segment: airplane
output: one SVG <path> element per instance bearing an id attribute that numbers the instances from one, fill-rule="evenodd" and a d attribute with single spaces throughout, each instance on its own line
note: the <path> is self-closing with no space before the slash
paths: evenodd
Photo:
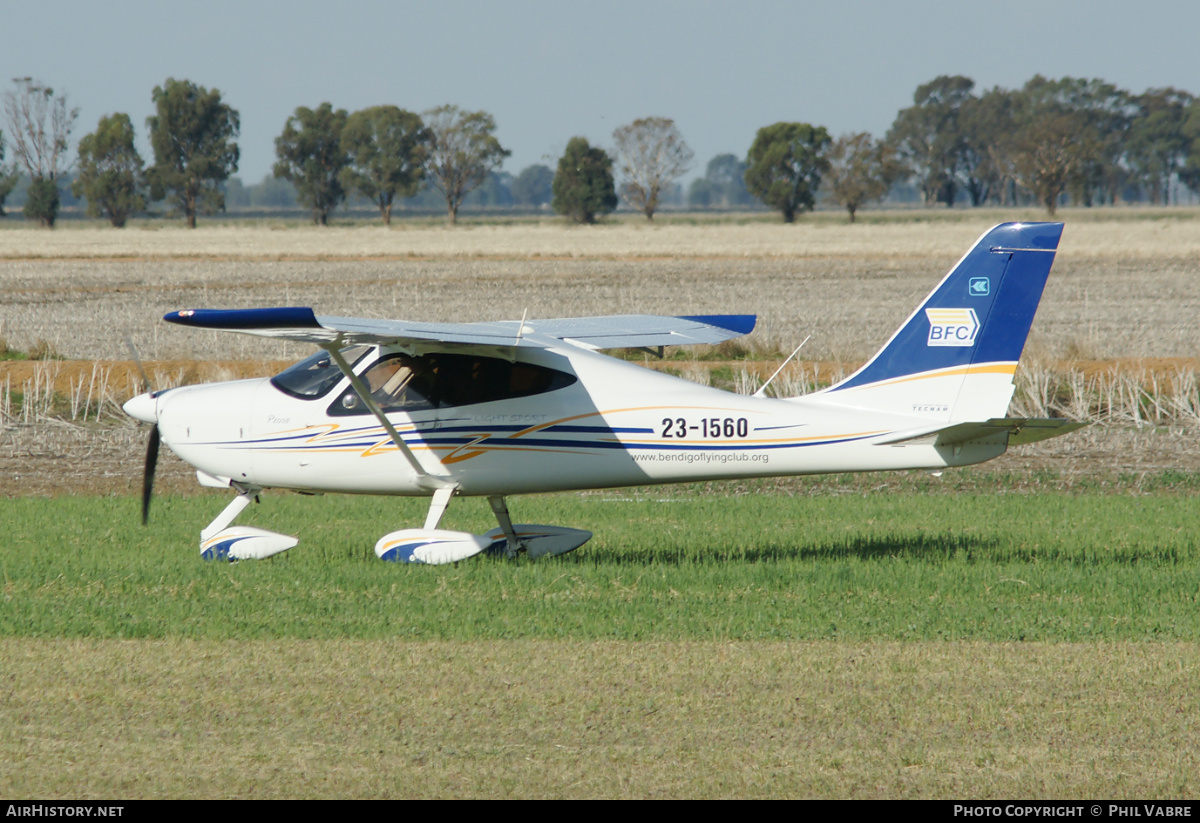
<path id="1" fill-rule="evenodd" d="M 143 392 L 123 405 L 129 416 L 151 424 L 143 484 L 143 522 L 148 514 L 160 441 L 195 469 L 200 484 L 236 492 L 228 506 L 200 533 L 201 557 L 229 561 L 269 557 L 296 546 L 299 538 L 231 523 L 264 489 L 430 497 L 424 527 L 399 529 L 380 537 L 374 551 L 382 560 L 429 564 L 454 563 L 484 552 L 531 559 L 571 552 L 592 537 L 588 530 L 511 522 L 508 496 L 561 491 L 771 476 L 957 467 L 988 461 L 1013 447 L 1068 433 L 1085 425 L 1067 419 L 1007 418 L 1014 375 L 1061 237 L 1062 223 L 1004 223 L 985 232 L 870 360 L 850 376 L 824 389 L 788 399 L 736 394 L 697 384 L 603 354 L 602 350 L 720 343 L 752 332 L 755 315 L 622 316 L 467 323 L 427 323 L 316 315 L 310 307 L 182 310 L 163 317 L 172 324 L 315 343 L 316 353 L 272 377 Z M 453 496 L 486 496 L 499 527 L 482 535 L 437 528 Z"/>

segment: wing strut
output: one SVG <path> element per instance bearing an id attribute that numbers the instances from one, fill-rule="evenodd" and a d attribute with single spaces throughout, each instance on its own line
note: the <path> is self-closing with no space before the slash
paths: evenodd
<path id="1" fill-rule="evenodd" d="M 321 343 L 321 347 L 325 349 L 338 367 L 348 378 L 359 397 L 384 428 L 393 442 L 420 478 L 421 485 L 435 489 L 445 488 L 455 485 L 447 477 L 433 475 L 422 465 L 375 401 L 370 392 L 340 353 L 340 343 Z"/>

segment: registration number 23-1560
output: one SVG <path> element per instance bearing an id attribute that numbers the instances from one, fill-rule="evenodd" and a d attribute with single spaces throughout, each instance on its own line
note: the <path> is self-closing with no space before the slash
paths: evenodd
<path id="1" fill-rule="evenodd" d="M 661 423 L 661 438 L 682 438 L 699 436 L 705 438 L 720 438 L 747 437 L 749 432 L 748 420 L 744 418 L 703 418 L 697 423 L 691 423 L 685 418 L 664 418 Z"/>

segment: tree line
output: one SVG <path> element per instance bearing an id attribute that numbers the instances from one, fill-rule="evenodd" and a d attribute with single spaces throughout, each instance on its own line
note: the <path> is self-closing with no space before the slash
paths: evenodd
<path id="1" fill-rule="evenodd" d="M 1200 194 L 1200 101 L 1188 92 L 1173 88 L 1155 88 L 1136 95 L 1104 81 L 1073 78 L 1051 80 L 1037 75 L 1016 91 L 997 87 L 976 95 L 974 82 L 965 76 L 942 76 L 917 88 L 912 106 L 901 111 L 886 138 L 909 174 L 915 178 L 927 204 L 952 204 L 964 192 L 972 205 L 1011 205 L 1030 198 L 1053 212 L 1062 199 L 1081 206 L 1145 199 L 1154 204 L 1168 204 L 1175 181 Z"/>
<path id="2" fill-rule="evenodd" d="M 916 188 L 925 204 L 1016 205 L 1038 203 L 1052 215 L 1061 203 L 1087 206 L 1141 200 L 1168 205 L 1181 184 L 1200 195 L 1200 100 L 1182 89 L 1160 88 L 1134 94 L 1100 80 L 1031 78 L 1020 90 L 996 88 L 978 93 L 970 77 L 941 76 L 919 87 L 882 139 L 860 132 L 833 138 L 824 126 L 782 121 L 759 129 L 744 159 L 729 153 L 714 157 L 686 193 L 692 208 L 739 208 L 761 203 L 791 222 L 822 198 L 846 209 L 851 222 L 862 206 L 883 199 L 900 184 Z M 572 137 L 555 169 L 533 164 L 514 178 L 499 169 L 511 152 L 500 144 L 492 115 L 447 105 L 418 114 L 389 104 L 351 112 L 325 104 L 297 108 L 275 140 L 276 160 L 272 172 L 282 201 L 293 197 L 321 225 L 352 195 L 371 202 L 387 225 L 397 200 L 438 197 L 452 225 L 469 195 L 505 205 L 549 206 L 569 219 L 588 224 L 616 209 L 621 200 L 650 219 L 679 188 L 676 181 L 691 169 L 695 156 L 671 118 L 645 117 L 614 130 L 612 152 Z M 245 192 L 238 179 L 240 115 L 215 90 L 172 77 L 151 92 L 156 112 L 146 122 L 155 163 L 147 167 L 134 146 L 134 126 L 126 113 L 107 115 L 79 142 L 76 163 L 65 157 L 79 111 L 51 88 L 30 78 L 18 78 L 3 96 L 0 135 L 0 210 L 23 174 L 26 180 L 24 216 L 53 227 L 62 201 L 60 181 L 70 178 L 70 193 L 86 201 L 87 213 L 120 226 L 154 201 L 166 201 L 194 228 L 197 216 L 223 211 L 228 194 Z"/>

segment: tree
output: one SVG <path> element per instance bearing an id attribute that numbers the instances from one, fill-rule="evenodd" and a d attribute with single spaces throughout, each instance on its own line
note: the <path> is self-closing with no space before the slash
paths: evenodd
<path id="1" fill-rule="evenodd" d="M 705 176 L 693 180 L 688 192 L 688 205 L 692 207 L 708 207 L 729 208 L 751 204 L 753 200 L 746 188 L 744 177 L 747 167 L 746 163 L 733 154 L 715 155 L 707 164 Z"/>
<path id="2" fill-rule="evenodd" d="M 616 145 L 617 167 L 622 178 L 621 195 L 631 207 L 642 211 L 650 221 L 659 205 L 664 188 L 688 170 L 694 155 L 670 118 L 650 117 L 636 120 L 615 130 L 613 136 Z"/>
<path id="3" fill-rule="evenodd" d="M 503 148 L 494 134 L 496 126 L 493 117 L 484 111 L 466 112 L 453 105 L 445 105 L 424 113 L 424 118 L 433 136 L 426 162 L 426 173 L 431 186 L 445 197 L 449 224 L 456 225 L 458 211 L 466 194 L 483 183 L 489 172 L 496 170 L 511 152 Z"/>
<path id="4" fill-rule="evenodd" d="M 5 142 L 2 129 L 0 131 L 0 218 L 7 216 L 3 207 L 6 199 L 18 182 L 19 174 L 14 165 L 11 169 L 7 169 L 3 164 L 5 153 Z"/>
<path id="5" fill-rule="evenodd" d="M 692 181 L 688 190 L 687 203 L 690 208 L 708 208 L 714 205 L 716 198 L 716 193 L 712 184 L 706 177 L 698 177 Z"/>
<path id="6" fill-rule="evenodd" d="M 358 111 L 349 116 L 342 131 L 342 149 L 349 159 L 349 164 L 341 172 L 342 185 L 347 189 L 356 190 L 376 204 L 385 225 L 389 225 L 394 200 L 398 196 L 403 199 L 415 196 L 424 176 L 424 167 L 432 136 L 419 115 L 392 105 L 384 105 Z"/>
<path id="7" fill-rule="evenodd" d="M 1170 183 L 1172 176 L 1183 171 L 1189 154 L 1189 140 L 1184 131 L 1189 109 L 1194 99 L 1190 93 L 1172 88 L 1149 89 L 1135 100 L 1138 111 L 1131 124 L 1127 144 L 1127 158 L 1143 187 L 1149 195 L 1152 203 L 1169 204 Z"/>
<path id="8" fill-rule="evenodd" d="M 559 162 L 552 184 L 553 196 L 552 206 L 556 213 L 562 214 L 578 222 L 590 224 L 595 222 L 596 215 L 610 213 L 616 208 L 617 198 L 612 171 L 613 161 L 603 149 L 591 147 L 584 137 L 574 137 L 568 143 L 565 151 Z"/>
<path id="9" fill-rule="evenodd" d="M 1183 132 L 1188 142 L 1188 154 L 1184 168 L 1178 173 L 1182 182 L 1195 193 L 1200 194 L 1200 98 L 1196 98 L 1189 104 L 1184 121 Z M 3 190 L 0 186 L 0 205 L 3 201 Z"/>
<path id="10" fill-rule="evenodd" d="M 918 88 L 914 94 L 914 105 L 899 112 L 886 138 L 910 172 L 917 177 L 925 197 L 926 205 L 943 202 L 949 207 L 953 205 L 957 192 L 965 152 L 958 117 L 974 86 L 974 81 L 964 76 L 940 76 Z"/>
<path id="11" fill-rule="evenodd" d="M 221 187 L 227 210 L 244 210 L 250 206 L 250 195 L 249 190 L 239 176 L 230 176 Z"/>
<path id="12" fill-rule="evenodd" d="M 954 173 L 955 188 L 965 190 L 973 207 L 982 206 L 1003 183 L 1003 163 L 998 161 L 1004 156 L 995 149 L 1005 145 L 1006 118 L 1011 107 L 1008 93 L 992 91 L 980 97 L 969 95 L 962 98 L 953 119 L 953 127 L 958 134 L 955 142 Z"/>
<path id="13" fill-rule="evenodd" d="M 705 178 L 713 187 L 714 204 L 727 208 L 752 204 L 753 199 L 747 190 L 744 177 L 747 167 L 746 163 L 733 154 L 727 153 L 714 156 L 707 164 Z"/>
<path id="14" fill-rule="evenodd" d="M 273 173 L 276 177 L 288 180 L 296 187 L 299 202 L 312 210 L 314 224 L 327 225 L 329 213 L 346 198 L 340 175 L 350 162 L 341 139 L 348 117 L 345 110 L 333 110 L 330 103 L 324 102 L 315 110 L 300 106 L 286 122 L 282 133 L 275 141 L 277 160 L 273 167 Z"/>
<path id="15" fill-rule="evenodd" d="M 60 205 L 60 197 L 55 179 L 44 177 L 38 177 L 32 179 L 27 190 L 23 213 L 26 218 L 32 220 L 39 220 L 41 224 L 52 228 L 56 220 Z"/>
<path id="16" fill-rule="evenodd" d="M 512 207 L 514 200 L 511 188 L 513 181 L 512 175 L 503 171 L 491 171 L 485 178 L 483 183 L 467 194 L 463 201 L 464 206 L 469 205 L 473 207 L 508 209 Z"/>
<path id="17" fill-rule="evenodd" d="M 145 209 L 143 162 L 134 145 L 134 132 L 129 115 L 119 112 L 109 117 L 102 117 L 95 132 L 84 137 L 79 144 L 79 173 L 72 186 L 72 192 L 87 199 L 87 213 L 92 217 L 107 216 L 114 227 L 123 227 L 131 214 Z"/>
<path id="18" fill-rule="evenodd" d="M 1011 141 L 1014 124 L 1015 96 L 1020 95 L 997 87 L 977 97 L 971 96 L 963 100 L 956 122 L 959 133 L 957 179 L 959 186 L 966 189 L 974 207 L 1004 197 L 1008 185 L 1011 194 L 1013 178 L 1011 164 Z"/>
<path id="19" fill-rule="evenodd" d="M 832 139 L 825 128 L 804 123 L 781 122 L 759 129 L 749 152 L 745 180 L 748 191 L 769 207 L 780 210 L 785 223 L 794 222 L 797 211 L 813 209 L 822 174 L 830 167 L 825 153 Z"/>
<path id="20" fill-rule="evenodd" d="M 867 202 L 883 198 L 902 171 L 894 156 L 894 150 L 884 142 L 877 142 L 866 132 L 841 136 L 833 145 L 829 152 L 830 168 L 828 176 L 829 188 L 832 198 L 847 209 L 850 223 L 855 222 L 856 211 Z"/>
<path id="21" fill-rule="evenodd" d="M 1052 218 L 1055 214 L 1059 198 L 1083 173 L 1087 160 L 1095 150 L 1095 142 L 1086 131 L 1083 118 L 1078 112 L 1057 111 L 1043 113 L 1022 129 L 1017 138 L 1014 162 L 1018 181 L 1045 207 Z"/>
<path id="22" fill-rule="evenodd" d="M 197 212 L 208 214 L 223 210 L 224 202 L 219 185 L 238 169 L 239 151 L 236 141 L 240 128 L 239 113 L 223 102 L 219 90 L 210 90 L 190 82 L 168 78 L 162 86 L 156 86 L 151 94 L 157 113 L 146 119 L 156 163 L 145 172 L 153 200 L 163 200 L 170 192 L 175 204 L 184 214 L 188 228 L 195 228 Z"/>
<path id="23" fill-rule="evenodd" d="M 59 199 L 56 178 L 67 169 L 63 157 L 68 147 L 68 139 L 78 115 L 78 108 L 68 109 L 65 95 L 56 97 L 53 89 L 29 77 L 13 79 L 16 89 L 3 94 L 4 113 L 16 162 L 23 166 L 31 181 L 24 211 L 25 216 L 52 228 L 58 212 Z"/>
<path id="24" fill-rule="evenodd" d="M 514 203 L 519 206 L 530 207 L 539 207 L 549 204 L 553 198 L 552 183 L 555 173 L 545 165 L 536 164 L 527 167 L 518 174 L 511 187 Z"/>
<path id="25" fill-rule="evenodd" d="M 296 188 L 290 181 L 277 178 L 270 173 L 264 175 L 260 182 L 247 187 L 251 208 L 264 209 L 279 209 L 288 210 L 296 208 L 298 204 Z"/>
<path id="26" fill-rule="evenodd" d="M 1130 119 L 1135 109 L 1129 94 L 1101 80 L 1065 77 L 1054 81 L 1035 74 L 1019 92 L 1014 92 L 1014 134 L 1028 127 L 1041 117 L 1067 114 L 1075 118 L 1080 131 L 1079 139 L 1087 144 L 1087 153 L 1078 160 L 1078 167 L 1067 186 L 1073 202 L 1090 207 L 1096 199 L 1114 202 L 1122 181 L 1127 174 L 1126 156 Z"/>

